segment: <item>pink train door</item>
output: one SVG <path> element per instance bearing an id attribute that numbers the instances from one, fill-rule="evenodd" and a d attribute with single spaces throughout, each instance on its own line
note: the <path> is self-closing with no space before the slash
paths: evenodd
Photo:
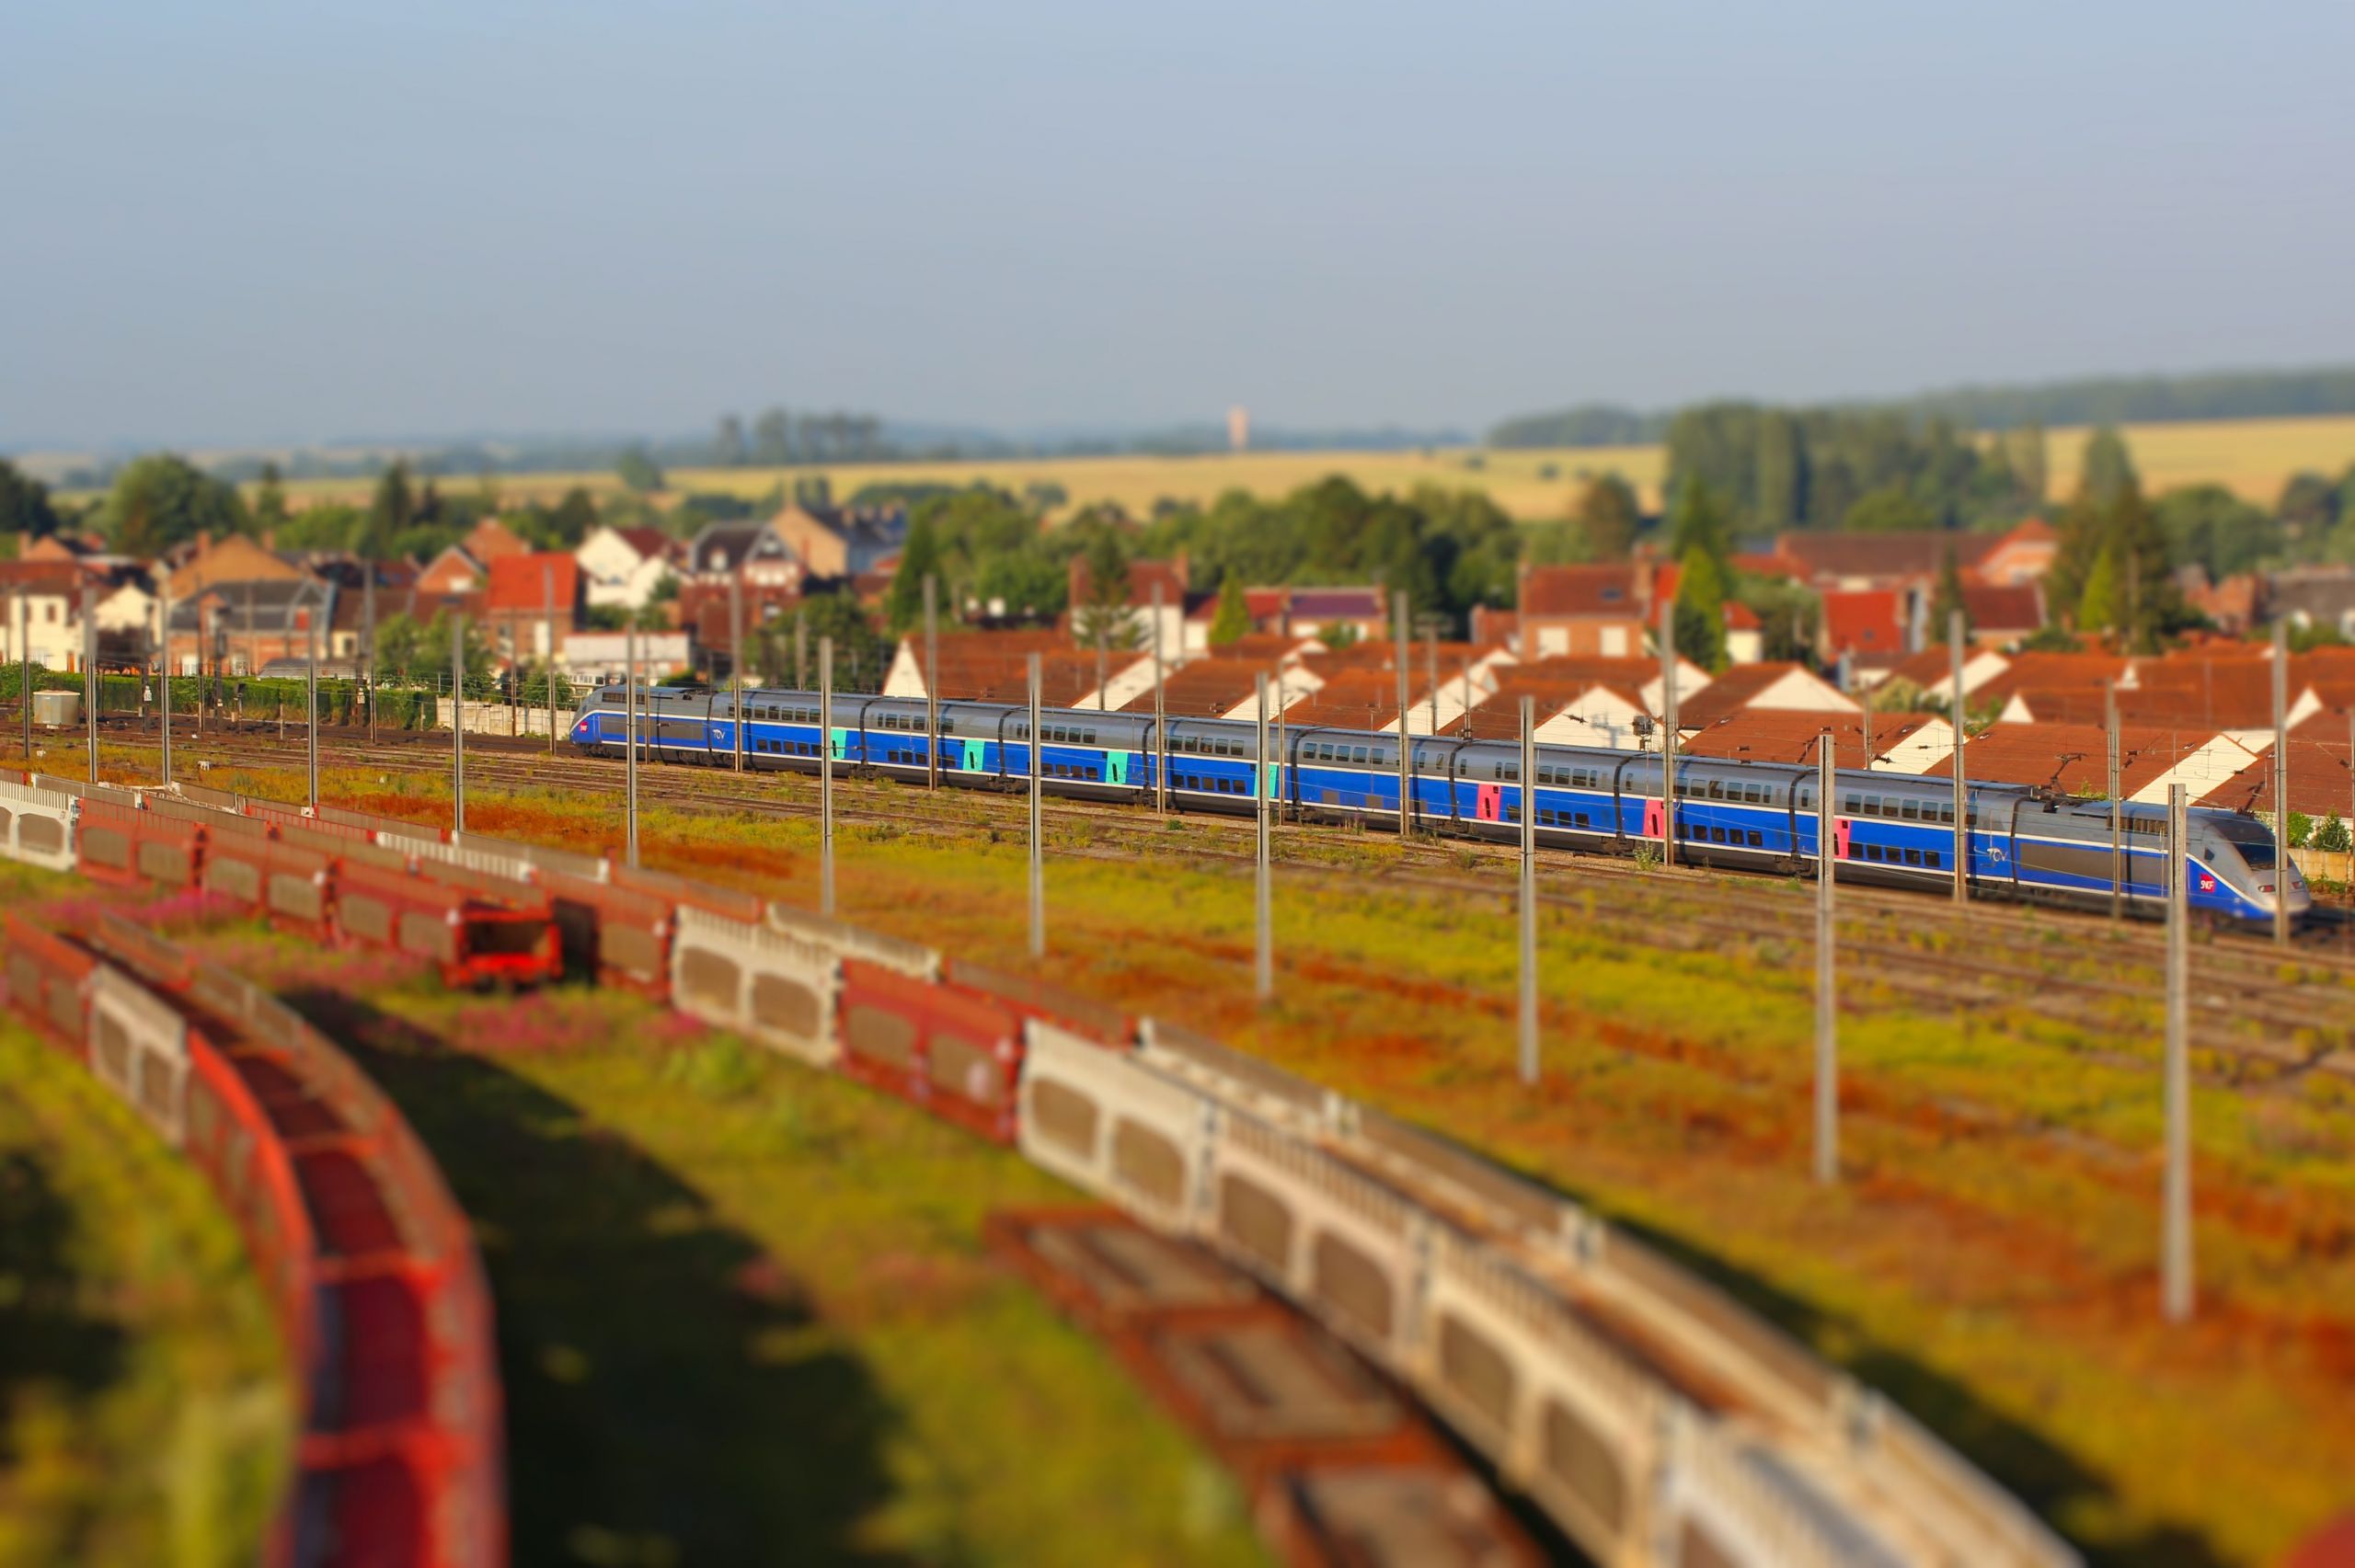
<path id="1" fill-rule="evenodd" d="M 1644 801 L 1641 836 L 1648 838 L 1663 838 L 1665 827 L 1664 803 L 1658 799 L 1648 799 Z"/>
<path id="2" fill-rule="evenodd" d="M 1834 817 L 1834 847 L 1835 858 L 1843 860 L 1851 858 L 1851 820 L 1844 817 Z"/>
<path id="3" fill-rule="evenodd" d="M 1492 822 L 1501 820 L 1501 787 L 1494 783 L 1476 785 L 1476 817 L 1478 820 Z"/>

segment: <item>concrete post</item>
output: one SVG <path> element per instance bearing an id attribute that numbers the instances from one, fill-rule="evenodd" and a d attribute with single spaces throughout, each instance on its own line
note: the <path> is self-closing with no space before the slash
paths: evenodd
<path id="1" fill-rule="evenodd" d="M 729 580 L 732 757 L 734 771 L 741 773 L 745 769 L 745 745 L 743 717 L 744 628 L 743 624 L 741 575 L 731 575 Z"/>
<path id="2" fill-rule="evenodd" d="M 316 812 L 320 804 L 317 678 L 320 641 L 316 611 L 305 615 L 307 664 L 306 674 L 306 765 L 309 806 Z"/>
<path id="3" fill-rule="evenodd" d="M 95 625 L 93 594 L 86 584 L 82 595 L 82 617 L 84 627 L 84 656 L 86 723 L 87 749 L 87 782 L 94 784 L 98 782 L 98 704 L 101 688 L 97 674 L 98 636 Z"/>
<path id="4" fill-rule="evenodd" d="M 454 795 L 454 829 L 461 833 L 465 830 L 464 715 L 463 677 L 465 665 L 465 617 L 461 613 L 453 617 L 452 667 Z"/>
<path id="5" fill-rule="evenodd" d="M 926 751 L 928 788 L 936 791 L 940 784 L 939 752 L 938 697 L 936 676 L 937 624 L 936 604 L 937 582 L 936 574 L 927 573 L 923 579 L 925 658 L 924 675 L 926 696 Z"/>
<path id="6" fill-rule="evenodd" d="M 1534 700 L 1525 693 L 1519 700 L 1520 739 L 1519 987 L 1519 1067 L 1522 1082 L 1534 1086 L 1539 1073 L 1539 1023 L 1537 969 L 1537 916 L 1535 866 L 1535 785 Z"/>
<path id="7" fill-rule="evenodd" d="M 625 769 L 626 863 L 636 869 L 639 859 L 638 817 L 638 759 L 637 625 L 634 616 L 625 624 Z"/>
<path id="8" fill-rule="evenodd" d="M 1409 680 L 1407 665 L 1412 647 L 1408 639 L 1408 600 L 1404 591 L 1394 592 L 1393 660 L 1396 673 L 1398 830 L 1402 843 L 1413 824 L 1411 762 L 1407 719 L 1410 702 Z"/>
<path id="9" fill-rule="evenodd" d="M 1041 675 L 1040 656 L 1035 651 L 1028 656 L 1028 746 L 1029 864 L 1028 870 L 1028 922 L 1029 950 L 1033 960 L 1043 959 L 1046 951 L 1043 873 L 1040 747 L 1041 715 L 1040 693 Z"/>
<path id="10" fill-rule="evenodd" d="M 1956 738 L 1952 774 L 1955 827 L 1953 843 L 1953 899 L 1958 908 L 1968 904 L 1971 864 L 1966 765 L 1967 717 L 1964 687 L 1964 615 L 1959 607 L 1949 612 L 1947 631 L 1951 663 L 1951 690 L 1950 707 Z"/>
<path id="11" fill-rule="evenodd" d="M 2168 903 L 2165 1085 L 2166 1149 L 2164 1201 L 2163 1309 L 2169 1322 L 2188 1322 L 2195 1310 L 2191 1226 L 2190 1115 L 2188 1053 L 2188 837 L 2185 786 L 2177 783 L 2168 787 Z"/>
<path id="12" fill-rule="evenodd" d="M 547 649 L 544 678 L 548 707 L 548 749 L 551 758 L 557 753 L 557 709 L 556 687 L 558 646 L 555 628 L 552 567 L 545 564 L 542 570 L 544 600 L 544 628 Z"/>
<path id="13" fill-rule="evenodd" d="M 2109 917 L 2115 922 L 2122 912 L 2124 875 L 2122 832 L 2122 803 L 2120 797 L 2120 741 L 2119 737 L 2115 681 L 2105 682 L 2106 790 L 2108 801 L 2109 869 L 2110 883 Z"/>
<path id="14" fill-rule="evenodd" d="M 1675 642 L 1674 608 L 1672 601 L 1660 604 L 1659 639 L 1661 655 L 1663 687 L 1663 724 L 1661 740 L 1663 795 L 1661 864 L 1664 868 L 1672 868 L 1676 862 L 1676 753 L 1679 736 L 1679 702 Z"/>
<path id="15" fill-rule="evenodd" d="M 2290 938 L 2287 896 L 2291 850 L 2287 740 L 2288 622 L 2277 621 L 2274 628 L 2271 690 L 2274 736 L 2274 757 L 2276 864 L 2273 925 L 2276 945 L 2286 946 Z"/>
<path id="16" fill-rule="evenodd" d="M 1255 676 L 1257 704 L 1256 763 L 1253 778 L 1255 799 L 1255 902 L 1256 930 L 1255 994 L 1262 1005 L 1274 1000 L 1271 917 L 1270 856 L 1270 816 L 1274 777 L 1270 771 L 1269 690 L 1267 675 L 1263 671 Z"/>
<path id="17" fill-rule="evenodd" d="M 833 641 L 830 635 L 819 637 L 819 664 L 821 737 L 820 744 L 821 813 L 821 914 L 831 919 L 836 909 L 834 853 L 833 758 L 834 733 L 833 699 Z"/>
<path id="18" fill-rule="evenodd" d="M 1818 883 L 1816 907 L 1816 992 L 1815 1004 L 1814 1174 L 1819 1183 L 1831 1185 L 1838 1181 L 1838 1085 L 1835 961 L 1835 903 L 1837 854 L 1834 750 L 1832 734 L 1825 730 L 1818 744 Z"/>
<path id="19" fill-rule="evenodd" d="M 1164 622 L 1164 589 L 1158 580 L 1152 585 L 1154 707 L 1154 798 L 1156 812 L 1166 814 L 1168 808 L 1166 719 L 1164 692 L 1165 670 L 1162 639 Z"/>
<path id="20" fill-rule="evenodd" d="M 173 603 L 168 574 L 166 570 L 161 582 L 158 628 L 159 705 L 161 752 L 161 780 L 167 787 L 172 782 L 170 680 L 170 624 Z"/>

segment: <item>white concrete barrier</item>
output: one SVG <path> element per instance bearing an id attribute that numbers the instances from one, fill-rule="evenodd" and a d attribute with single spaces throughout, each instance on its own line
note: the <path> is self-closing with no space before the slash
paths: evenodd
<path id="1" fill-rule="evenodd" d="M 815 1065 L 830 1066 L 841 1054 L 834 1023 L 840 974 L 838 956 L 825 948 L 778 931 L 750 925 L 684 905 L 675 909 L 671 975 L 673 1003 L 687 1013 L 776 1047 Z"/>
<path id="2" fill-rule="evenodd" d="M 1125 1050 L 1109 1048 L 1034 1019 L 1023 1069 L 1018 1144 L 1026 1158 L 1166 1229 L 1188 1232 L 1199 1228 L 1207 1211 L 1204 1191 L 1217 1110 L 1200 1092 L 1165 1077 Z"/>
<path id="3" fill-rule="evenodd" d="M 186 1019 L 133 979 L 110 965 L 101 965 L 92 976 L 88 1033 L 89 1057 L 94 1072 L 177 1146 L 183 1131 L 185 1082 L 189 1065 Z"/>
<path id="4" fill-rule="evenodd" d="M 53 870 L 71 871 L 75 868 L 76 799 L 69 794 L 0 780 L 0 815 L 6 815 L 5 827 L 0 827 L 0 852 L 17 861 Z"/>

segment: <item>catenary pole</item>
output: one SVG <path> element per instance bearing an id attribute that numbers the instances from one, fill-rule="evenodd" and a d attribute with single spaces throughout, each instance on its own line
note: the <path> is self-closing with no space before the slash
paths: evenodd
<path id="1" fill-rule="evenodd" d="M 1439 666 L 1439 636 L 1441 623 L 1435 615 L 1427 622 L 1426 653 L 1427 657 L 1428 710 L 1429 731 L 1434 737 L 1438 736 L 1440 691 Z M 1402 735 L 1406 727 L 1402 720 Z"/>
<path id="2" fill-rule="evenodd" d="M 835 910 L 833 768 L 834 734 L 833 697 L 833 640 L 829 634 L 819 637 L 819 665 L 821 738 L 820 746 L 821 806 L 821 913 L 830 919 Z"/>
<path id="3" fill-rule="evenodd" d="M 158 626 L 159 651 L 158 656 L 159 676 L 158 685 L 161 750 L 161 776 L 164 785 L 172 784 L 172 756 L 170 714 L 170 626 L 173 601 L 167 570 L 161 585 Z"/>
<path id="4" fill-rule="evenodd" d="M 2114 921 L 2127 905 L 2127 842 L 2124 839 L 2124 808 L 2117 794 L 2117 681 L 2105 680 L 2101 684 L 2101 725 L 2106 750 L 2109 755 L 2107 789 L 2110 792 L 2110 918 Z"/>
<path id="5" fill-rule="evenodd" d="M 98 722 L 97 717 L 98 697 L 101 690 L 97 674 L 98 638 L 95 625 L 93 594 L 86 583 L 82 595 L 82 614 L 84 632 L 85 698 L 88 782 L 94 784 L 98 782 Z"/>
<path id="6" fill-rule="evenodd" d="M 729 579 L 729 589 L 732 751 L 734 771 L 741 773 L 745 769 L 745 745 L 743 714 L 745 649 L 741 574 L 731 574 Z"/>
<path id="7" fill-rule="evenodd" d="M 1255 813 L 1255 901 L 1256 931 L 1255 992 L 1261 1004 L 1274 1000 L 1271 911 L 1270 861 L 1270 811 L 1274 787 L 1269 744 L 1269 713 L 1268 678 L 1264 671 L 1255 675 L 1257 704 L 1256 745 L 1257 765 L 1254 771 Z"/>
<path id="8" fill-rule="evenodd" d="M 1157 579 L 1152 586 L 1153 629 L 1154 728 L 1155 764 L 1154 769 L 1155 802 L 1156 812 L 1166 814 L 1168 807 L 1166 720 L 1164 689 L 1163 630 L 1164 626 L 1164 589 Z"/>
<path id="9" fill-rule="evenodd" d="M 638 862 L 638 670 L 637 628 L 634 617 L 625 623 L 625 768 L 626 863 L 634 869 Z"/>
<path id="10" fill-rule="evenodd" d="M 375 738 L 376 724 L 375 695 L 375 597 L 377 562 L 372 557 L 362 562 L 363 580 L 363 617 L 362 638 L 364 653 L 361 662 L 361 672 L 364 675 L 368 736 L 372 743 Z"/>
<path id="11" fill-rule="evenodd" d="M 22 713 L 23 747 L 28 767 L 31 765 L 32 750 L 33 666 L 29 639 L 29 618 L 25 590 L 20 587 L 15 596 Z"/>
<path id="12" fill-rule="evenodd" d="M 926 754 L 928 788 L 936 791 L 940 784 L 939 756 L 938 695 L 936 676 L 937 628 L 937 578 L 935 573 L 926 573 L 923 581 L 925 659 L 924 671 L 926 703 Z"/>
<path id="13" fill-rule="evenodd" d="M 550 755 L 555 756 L 557 728 L 557 705 L 556 689 L 557 657 L 557 645 L 555 628 L 552 566 L 544 563 L 542 571 L 544 603 L 544 635 L 546 645 L 546 663 L 545 667 L 545 683 L 548 704 L 548 747 Z"/>
<path id="14" fill-rule="evenodd" d="M 1035 959 L 1043 959 L 1046 951 L 1043 876 L 1040 748 L 1041 715 L 1040 706 L 1041 657 L 1036 651 L 1028 656 L 1028 746 L 1029 864 L 1028 872 L 1028 930 L 1030 956 Z"/>
<path id="15" fill-rule="evenodd" d="M 2285 947 L 2289 939 L 2288 889 L 2291 868 L 2291 821 L 2289 807 L 2287 735 L 2288 624 L 2285 619 L 2275 623 L 2272 653 L 2271 689 L 2274 739 L 2275 829 L 2276 843 L 2273 921 L 2275 943 Z"/>
<path id="16" fill-rule="evenodd" d="M 1954 873 L 1952 898 L 1959 907 L 1968 903 L 1971 865 L 1966 762 L 1967 722 L 1964 685 L 1964 615 L 1959 607 L 1949 611 L 1947 633 L 1951 665 L 1950 713 L 1956 736 L 1952 774 L 1952 808 L 1955 823 L 1952 850 Z"/>
<path id="17" fill-rule="evenodd" d="M 1520 744 L 1519 984 L 1519 1067 L 1522 1082 L 1534 1086 L 1539 1073 L 1539 1031 L 1537 967 L 1537 916 L 1535 866 L 1535 788 L 1534 699 L 1526 693 L 1519 699 Z"/>
<path id="18" fill-rule="evenodd" d="M 806 610 L 798 607 L 795 617 L 795 690 L 805 691 L 810 690 L 807 677 L 807 665 L 808 641 Z"/>
<path id="19" fill-rule="evenodd" d="M 2184 1322 L 2194 1310 L 2191 1207 L 2189 1076 L 2188 1056 L 2188 816 L 2184 785 L 2169 785 L 2167 946 L 2165 1084 L 2166 1145 L 2164 1206 L 2163 1309 L 2168 1322 Z"/>
<path id="20" fill-rule="evenodd" d="M 306 612 L 306 770 L 309 804 L 315 814 L 321 803 L 319 772 L 317 673 L 320 643 L 316 612 Z"/>
<path id="21" fill-rule="evenodd" d="M 1663 794 L 1661 864 L 1665 869 L 1676 864 L 1676 751 L 1679 734 L 1679 705 L 1673 601 L 1660 605 L 1659 640 L 1661 656 L 1663 692 L 1663 723 L 1661 739 L 1663 773 Z"/>
<path id="22" fill-rule="evenodd" d="M 1408 663 L 1412 649 L 1408 633 L 1408 600 L 1406 591 L 1394 592 L 1393 660 L 1396 674 L 1397 785 L 1398 789 L 1398 831 L 1402 843 L 1412 826 L 1411 760 L 1407 735 L 1410 703 Z"/>
<path id="23" fill-rule="evenodd" d="M 454 827 L 459 833 L 465 830 L 464 718 L 463 674 L 466 627 L 464 613 L 454 615 L 452 650 L 452 716 L 454 778 Z"/>
<path id="24" fill-rule="evenodd" d="M 1816 908 L 1816 956 L 1814 1132 L 1814 1172 L 1817 1182 L 1829 1185 L 1838 1181 L 1838 1099 L 1835 903 L 1838 849 L 1834 807 L 1835 776 L 1833 738 L 1828 729 L 1819 737 L 1817 793 L 1818 879 Z"/>

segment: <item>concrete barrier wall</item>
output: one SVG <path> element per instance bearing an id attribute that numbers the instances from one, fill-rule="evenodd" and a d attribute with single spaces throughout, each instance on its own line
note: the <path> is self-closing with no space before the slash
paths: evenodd
<path id="1" fill-rule="evenodd" d="M 0 780 L 0 813 L 6 813 L 6 830 L 0 830 L 0 852 L 17 861 L 58 871 L 71 871 L 76 866 L 75 821 L 77 813 L 75 797 L 63 792 Z"/>
<path id="2" fill-rule="evenodd" d="M 465 705 L 465 727 L 467 732 L 499 736 L 547 736 L 549 732 L 549 713 L 545 704 L 537 707 L 511 707 L 506 704 L 469 699 Z M 454 704 L 447 696 L 437 699 L 435 727 L 447 731 L 452 726 Z M 556 715 L 556 732 L 560 740 L 569 735 L 575 717 L 574 709 L 559 707 Z"/>
<path id="3" fill-rule="evenodd" d="M 841 1054 L 835 1022 L 841 961 L 824 947 L 779 931 L 745 924 L 684 905 L 675 910 L 671 978 L 673 1004 L 690 1014 L 775 1047 L 818 1066 L 831 1066 Z"/>

